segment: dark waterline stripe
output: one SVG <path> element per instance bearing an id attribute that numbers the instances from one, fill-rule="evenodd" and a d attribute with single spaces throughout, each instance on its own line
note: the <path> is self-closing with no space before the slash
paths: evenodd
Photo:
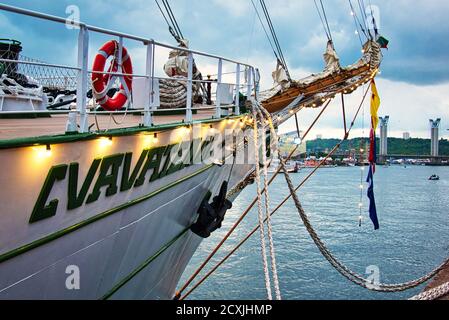
<path id="1" fill-rule="evenodd" d="M 109 216 L 123 210 L 143 202 L 192 178 L 214 167 L 213 163 L 183 178 L 165 186 L 143 197 L 128 202 L 117 207 L 104 212 L 97 215 L 72 226 L 49 235 L 45 237 L 0 255 L 0 263 L 2 263 L 43 245 L 53 241 L 66 235 Z"/>

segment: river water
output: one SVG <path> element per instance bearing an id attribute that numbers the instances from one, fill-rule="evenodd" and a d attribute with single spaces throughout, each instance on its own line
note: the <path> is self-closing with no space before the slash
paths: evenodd
<path id="1" fill-rule="evenodd" d="M 449 255 L 449 168 L 445 167 L 393 166 L 388 168 L 378 167 L 375 177 L 375 192 L 381 229 L 375 232 L 368 216 L 368 200 L 366 196 L 366 182 L 363 194 L 363 224 L 359 227 L 359 212 L 361 168 L 322 168 L 304 187 L 298 194 L 306 211 L 319 235 L 334 254 L 349 267 L 358 273 L 368 276 L 378 269 L 381 283 L 397 283 L 413 280 L 429 272 Z M 406 299 L 420 292 L 423 286 L 403 293 L 388 294 L 372 292 L 354 285 L 340 275 L 321 255 L 302 224 L 291 199 L 273 218 L 273 228 L 280 285 L 283 299 L 296 300 L 347 299 Z M 266 299 L 266 294 L 260 248 L 260 238 L 258 232 L 244 245 L 201 286 L 188 299 Z M 185 281 L 214 248 L 254 197 L 256 188 L 254 184 L 243 191 L 228 214 L 222 229 L 203 242 L 183 276 L 181 283 Z M 224 246 L 213 262 L 231 250 L 257 223 L 257 210 L 253 210 Z M 273 208 L 289 193 L 284 176 L 279 176 L 269 189 Z M 304 169 L 298 174 L 292 176 L 296 186 L 311 171 Z M 441 177 L 441 181 L 428 181 L 428 177 L 435 173 Z"/>

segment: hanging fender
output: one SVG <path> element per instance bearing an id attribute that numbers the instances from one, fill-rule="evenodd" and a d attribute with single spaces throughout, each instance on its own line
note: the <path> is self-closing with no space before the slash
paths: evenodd
<path id="1" fill-rule="evenodd" d="M 94 60 L 92 77 L 93 95 L 96 100 L 105 110 L 112 111 L 120 110 L 128 100 L 127 93 L 132 93 L 132 76 L 124 76 L 127 89 L 122 84 L 119 91 L 115 93 L 113 97 L 108 97 L 108 85 L 111 78 L 112 78 L 110 74 L 101 74 L 104 72 L 107 59 L 112 56 L 113 59 L 107 72 L 117 72 L 119 68 L 118 63 L 118 55 L 119 45 L 117 41 L 111 40 L 103 45 L 99 50 Z M 132 62 L 125 47 L 122 47 L 122 64 L 121 73 L 128 74 L 133 74 Z"/>
<path id="2" fill-rule="evenodd" d="M 226 197 L 228 186 L 227 181 L 224 181 L 221 187 L 220 192 L 215 198 L 214 196 L 213 202 L 209 203 L 207 199 L 204 200 L 200 207 L 198 212 L 199 214 L 197 221 L 194 225 L 191 226 L 191 231 L 197 235 L 203 238 L 208 238 L 211 234 L 213 232 L 220 228 L 221 228 L 225 215 L 228 210 L 232 208 L 232 204 Z"/>

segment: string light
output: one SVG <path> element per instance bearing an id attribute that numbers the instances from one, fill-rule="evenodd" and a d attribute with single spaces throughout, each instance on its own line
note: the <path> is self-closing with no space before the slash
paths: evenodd
<path id="1" fill-rule="evenodd" d="M 43 159 L 51 157 L 52 153 L 51 146 L 48 144 L 45 146 L 34 147 L 33 150 L 35 150 L 39 159 Z"/>

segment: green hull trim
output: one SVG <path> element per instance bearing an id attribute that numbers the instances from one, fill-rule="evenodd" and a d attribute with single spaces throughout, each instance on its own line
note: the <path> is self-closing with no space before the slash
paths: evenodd
<path id="1" fill-rule="evenodd" d="M 0 263 L 4 262 L 55 240 L 100 220 L 108 217 L 118 212 L 148 200 L 163 192 L 168 190 L 210 169 L 216 165 L 211 164 L 183 178 L 165 186 L 151 193 L 134 200 L 128 202 L 119 206 L 94 216 L 77 224 L 56 232 L 33 242 L 22 246 L 6 253 L 0 255 Z"/>
<path id="2" fill-rule="evenodd" d="M 190 227 L 185 229 L 179 234 L 174 238 L 166 244 L 153 255 L 149 258 L 145 260 L 142 264 L 135 269 L 127 276 L 123 279 L 101 298 L 101 300 L 106 300 L 113 296 L 116 292 L 130 281 L 154 261 L 166 251 L 173 245 L 189 231 Z"/>

